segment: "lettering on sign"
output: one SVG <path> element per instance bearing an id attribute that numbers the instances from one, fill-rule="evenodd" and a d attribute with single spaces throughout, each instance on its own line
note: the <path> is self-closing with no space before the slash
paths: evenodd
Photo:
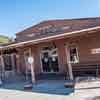
<path id="1" fill-rule="evenodd" d="M 26 36 L 31 37 L 35 36 L 35 33 L 33 33 L 29 34 Z"/>
<path id="2" fill-rule="evenodd" d="M 54 27 L 56 26 L 47 26 L 49 27 L 45 26 L 47 27 L 40 28 L 41 34 L 48 34 L 52 33 L 61 32 L 67 29 L 67 30 L 71 27 L 69 26 L 64 26 L 60 27 L 62 26 L 56 27 L 58 26 Z"/>

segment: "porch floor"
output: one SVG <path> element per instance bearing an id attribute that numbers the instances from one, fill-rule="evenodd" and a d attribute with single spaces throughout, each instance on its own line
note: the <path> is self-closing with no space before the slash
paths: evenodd
<path id="1" fill-rule="evenodd" d="M 32 92 L 33 90 L 33 92 L 44 93 L 52 94 L 61 95 L 67 95 L 75 91 L 73 90 L 75 89 L 69 88 L 65 88 L 64 86 L 64 82 L 65 84 L 66 80 L 47 80 L 45 81 L 41 80 L 38 84 L 34 85 L 33 86 Z"/>
<path id="2" fill-rule="evenodd" d="M 60 95 L 67 95 L 75 91 L 74 90 L 74 89 L 69 88 L 65 88 L 64 85 L 64 83 L 68 80 L 40 80 L 35 83 L 37 84 L 34 84 L 32 90 L 30 90 L 28 91 L 30 92 L 41 93 L 45 94 L 43 93 L 47 94 Z M 7 82 L 3 83 L 3 84 L 0 88 L 5 89 L 14 90 L 27 91 L 29 90 L 25 90 L 24 89 L 25 84 L 28 83 L 28 82 L 24 80 L 25 81 L 21 80 L 23 81 L 20 80 L 20 81 L 15 80 L 17 81 Z"/>
<path id="3" fill-rule="evenodd" d="M 28 100 L 34 100 L 32 99 L 37 100 L 100 100 L 100 88 L 98 87 L 100 83 L 99 81 L 97 82 L 93 81 L 95 82 L 82 82 L 76 83 L 76 87 L 75 92 L 71 93 L 70 95 L 58 95 L 51 94 L 50 95 L 51 91 L 54 91 L 52 92 L 59 90 L 57 91 L 61 91 L 60 88 L 61 90 L 62 88 L 62 92 L 63 94 L 67 92 L 65 91 L 69 91 L 67 89 L 65 90 L 63 86 L 63 83 L 66 81 L 62 80 L 57 81 L 55 80 L 56 81 L 51 81 L 51 80 L 47 82 L 42 80 L 43 81 L 41 81 L 34 86 L 33 87 L 34 91 L 33 92 L 19 91 L 20 90 L 24 90 L 23 89 L 23 86 L 24 82 L 21 83 L 21 82 L 9 84 L 5 84 L 5 86 L 1 87 L 0 90 L 0 100 L 26 100 L 30 99 Z M 49 90 L 48 93 L 44 93 L 43 90 Z M 40 94 L 40 91 L 36 91 L 35 93 L 35 90 L 42 90 Z M 51 90 L 52 87 L 54 90 Z M 58 92 L 58 94 L 61 94 L 61 92 L 60 93 Z M 80 87 L 81 85 L 82 87 L 82 88 Z M 13 90 L 11 89 L 15 89 L 15 90 Z M 16 90 L 16 89 L 20 89 L 18 90 Z M 55 92 L 56 94 L 57 94 L 57 92 Z M 84 90 L 83 88 L 84 86 Z M 97 87 L 94 87 L 95 86 Z"/>

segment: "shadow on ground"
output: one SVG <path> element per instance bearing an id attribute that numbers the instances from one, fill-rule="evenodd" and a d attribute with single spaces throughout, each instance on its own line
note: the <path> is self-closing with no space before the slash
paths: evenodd
<path id="1" fill-rule="evenodd" d="M 66 88 L 64 87 L 64 83 L 67 81 L 63 80 L 46 80 L 44 81 L 40 81 L 33 85 L 32 90 L 24 90 L 24 85 L 27 83 L 25 81 L 19 82 L 18 81 L 14 82 L 5 83 L 0 87 L 3 89 L 17 90 L 24 91 L 28 91 L 38 93 L 43 93 L 57 95 L 67 95 L 74 92 L 74 89 L 72 88 Z"/>
<path id="2" fill-rule="evenodd" d="M 100 89 L 100 85 L 99 87 L 92 87 L 82 88 L 78 88 L 74 90 L 82 90 L 93 89 Z"/>
<path id="3" fill-rule="evenodd" d="M 89 98 L 89 97 L 84 100 L 100 100 L 100 96 L 94 96 L 96 97 Z"/>

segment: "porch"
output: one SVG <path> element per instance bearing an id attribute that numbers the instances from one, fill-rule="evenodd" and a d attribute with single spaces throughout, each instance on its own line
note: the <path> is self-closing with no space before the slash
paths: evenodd
<path id="1" fill-rule="evenodd" d="M 82 32 L 85 33 L 77 36 L 76 36 L 57 38 L 54 37 L 49 39 L 43 39 L 39 42 L 38 43 L 33 41 L 24 42 L 8 46 L 3 49 L 1 49 L 1 59 L 2 71 L 4 74 L 6 66 L 12 67 L 14 72 L 20 73 L 20 74 L 25 76 L 26 80 L 28 80 L 28 75 L 31 76 L 31 79 L 33 83 L 39 79 L 39 80 L 47 78 L 52 77 L 56 79 L 58 77 L 64 79 L 66 79 L 64 78 L 72 80 L 77 76 L 82 76 L 87 75 L 99 76 L 100 72 L 100 50 L 100 46 L 99 41 L 100 43 L 99 35 L 100 37 L 99 31 L 91 31 L 90 33 Z M 5 64 L 6 59 L 7 59 L 7 55 L 10 55 L 11 57 L 6 60 L 10 63 L 7 63 L 8 65 Z M 15 55 L 15 59 L 13 59 L 13 56 L 11 56 L 12 54 Z M 88 40 L 89 40 L 92 44 L 91 46 Z M 13 52 L 14 50 L 18 52 Z M 10 58 L 11 60 L 11 61 L 9 60 Z M 7 72 L 6 70 L 7 74 L 9 71 Z M 6 57 L 3 56 L 5 55 Z"/>
<path id="2" fill-rule="evenodd" d="M 11 76 L 23 76 L 24 80 L 28 80 L 31 81 L 32 78 L 32 74 L 31 71 L 32 70 L 31 67 L 35 69 L 33 69 L 34 71 L 33 73 L 34 73 L 34 78 L 35 78 L 35 80 L 37 81 L 37 80 L 66 80 L 66 79 L 69 80 L 71 77 L 70 73 L 69 73 L 72 70 L 72 75 L 73 75 L 73 78 L 77 77 L 77 76 L 100 76 L 100 64 L 99 61 L 90 61 L 90 62 L 84 62 L 83 64 L 81 61 L 80 63 L 76 63 L 74 64 L 74 63 L 66 63 L 66 62 L 64 62 L 62 63 L 62 59 L 61 56 L 60 56 L 62 53 L 61 51 L 59 51 L 59 48 L 58 49 L 54 47 L 53 49 L 51 49 L 52 47 L 50 46 L 51 48 L 47 50 L 44 50 L 45 49 L 41 50 L 41 53 L 40 50 L 38 49 L 38 47 L 35 46 L 36 51 L 38 51 L 39 50 L 39 52 L 36 52 L 34 53 L 34 52 L 32 52 L 30 53 L 30 47 L 29 47 L 27 49 L 26 48 L 23 50 L 20 48 L 21 51 L 18 52 L 12 52 L 12 50 L 11 49 L 9 49 L 9 52 L 8 51 L 6 51 L 7 52 L 7 54 L 5 53 L 5 51 L 3 52 L 3 54 L 1 55 L 1 62 L 4 62 L 4 63 L 1 63 L 3 66 L 1 66 L 1 77 L 3 80 L 9 80 L 9 78 L 11 78 Z M 32 56 L 33 55 L 35 61 L 32 65 L 28 63 L 28 57 Z M 63 54 L 65 52 L 66 48 L 63 50 Z M 65 59 L 64 60 L 67 58 L 66 56 L 64 57 L 64 55 L 62 55 Z M 20 59 L 21 61 L 19 61 L 19 58 L 21 57 L 22 59 Z M 31 49 L 33 51 L 34 49 L 33 48 Z M 19 55 L 19 52 L 20 52 L 21 55 Z M 8 60 L 8 63 L 5 61 Z M 72 69 L 69 69 L 70 66 Z M 23 58 L 23 62 L 21 62 Z M 22 51 L 24 52 L 21 54 Z M 61 63 L 62 63 L 62 66 L 61 66 Z M 17 51 L 16 49 L 15 51 Z M 18 55 L 20 56 L 18 57 Z M 39 59 L 38 61 L 37 59 Z M 70 64 L 69 66 L 68 64 Z"/>
<path id="3" fill-rule="evenodd" d="M 14 90 L 23 91 L 37 93 L 45 94 L 54 95 L 68 95 L 74 92 L 74 88 L 65 88 L 64 85 L 65 82 L 69 82 L 65 80 L 59 80 L 61 79 L 57 80 L 39 80 L 34 84 L 32 86 L 32 91 L 31 89 L 29 90 L 25 90 L 24 87 L 27 83 L 27 81 L 20 78 L 22 80 L 19 80 L 19 79 L 15 77 L 17 79 L 15 80 L 10 81 L 12 80 L 8 81 L 10 82 L 5 82 L 0 88 L 1 89 Z"/>

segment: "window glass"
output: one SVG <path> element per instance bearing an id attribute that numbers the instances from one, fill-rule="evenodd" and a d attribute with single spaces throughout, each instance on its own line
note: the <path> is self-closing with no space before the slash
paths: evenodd
<path id="1" fill-rule="evenodd" d="M 11 59 L 11 55 L 4 55 L 3 58 L 4 58 L 5 70 L 8 71 L 12 70 L 12 66 Z"/>
<path id="2" fill-rule="evenodd" d="M 78 52 L 76 47 L 71 47 L 69 48 L 70 54 L 70 62 L 73 63 L 77 63 L 79 61 L 78 56 Z"/>

